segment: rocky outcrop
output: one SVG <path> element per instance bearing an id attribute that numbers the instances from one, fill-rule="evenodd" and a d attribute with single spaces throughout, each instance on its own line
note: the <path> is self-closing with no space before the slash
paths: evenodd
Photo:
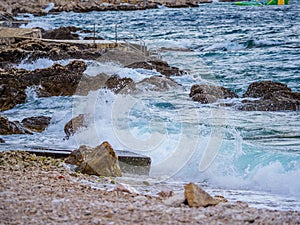
<path id="1" fill-rule="evenodd" d="M 192 207 L 204 207 L 217 205 L 219 202 L 208 194 L 208 193 L 201 189 L 200 187 L 193 183 L 188 183 L 190 184 L 185 185 L 185 197 L 189 206 Z"/>
<path id="2" fill-rule="evenodd" d="M 120 93 L 122 90 L 122 93 L 126 93 L 127 89 L 128 90 L 130 91 L 134 89 L 134 81 L 130 78 L 121 78 L 117 75 L 113 75 L 107 80 L 105 85 L 106 85 L 107 88 L 110 89 L 116 93 Z"/>
<path id="3" fill-rule="evenodd" d="M 52 30 L 43 30 L 42 33 L 42 37 L 45 39 L 50 39 L 67 40 L 79 40 L 79 36 L 76 32 L 81 30 L 80 28 L 72 27 L 62 27 Z"/>
<path id="4" fill-rule="evenodd" d="M 30 62 L 36 60 L 40 58 L 46 58 L 54 60 L 69 59 L 84 59 L 95 60 L 102 55 L 101 50 L 92 48 L 87 45 L 82 44 L 78 43 L 62 43 L 47 41 L 42 41 L 37 39 L 33 40 L 18 40 L 16 37 L 15 44 L 5 45 L 0 49 L 0 62 L 2 62 L 4 66 L 9 66 L 16 63 L 19 63 L 26 58 L 26 62 Z"/>
<path id="5" fill-rule="evenodd" d="M 6 117 L 0 116 L 0 135 L 4 135 L 19 134 L 32 134 L 32 132 L 23 126 L 20 122 L 16 121 L 9 121 Z"/>
<path id="6" fill-rule="evenodd" d="M 37 95 L 40 97 L 59 96 L 63 95 L 68 96 L 73 95 L 76 91 L 77 86 L 81 79 L 86 68 L 86 64 L 82 61 L 75 61 L 70 62 L 67 66 L 63 66 L 56 64 L 51 67 L 44 69 L 39 69 L 32 71 L 27 71 L 22 69 L 0 70 L 0 91 L 1 95 L 0 100 L 0 111 L 6 110 L 12 108 L 17 104 L 25 103 L 26 98 L 25 89 L 30 86 L 38 85 L 37 91 Z"/>
<path id="7" fill-rule="evenodd" d="M 139 1 L 135 4 L 114 4 L 112 1 L 111 4 L 104 4 L 101 2 L 94 0 L 85 1 L 77 0 L 70 1 L 62 0 L 45 0 L 41 1 L 11 0 L 7 0 L 0 4 L 0 10 L 7 11 L 15 15 L 19 13 L 30 13 L 36 16 L 42 16 L 48 13 L 55 13 L 64 11 L 68 12 L 72 11 L 77 12 L 104 11 L 111 10 L 141 10 L 153 8 L 157 8 L 157 4 L 151 3 L 144 5 L 143 1 Z M 52 7 L 49 7 L 49 3 L 53 4 Z"/>
<path id="8" fill-rule="evenodd" d="M 183 87 L 172 79 L 170 78 L 165 77 L 161 76 L 151 76 L 153 77 L 143 79 L 143 80 L 137 83 L 136 84 L 136 89 L 137 89 L 144 92 L 145 91 L 152 91 L 163 92 L 171 90 L 176 88 L 177 89 L 183 89 Z"/>
<path id="9" fill-rule="evenodd" d="M 220 99 L 234 98 L 238 98 L 237 94 L 236 94 L 228 89 L 225 88 L 221 86 L 217 86 L 202 84 L 200 85 L 193 85 L 191 88 L 189 96 L 195 101 L 201 102 L 203 104 L 213 103 L 219 100 Z"/>
<path id="10" fill-rule="evenodd" d="M 176 67 L 173 67 L 169 66 L 167 62 L 159 60 L 148 60 L 150 61 L 145 61 L 135 62 L 126 66 L 126 67 L 131 68 L 143 68 L 149 70 L 155 70 L 160 73 L 166 76 L 179 76 L 183 74 L 185 72 Z"/>
<path id="11" fill-rule="evenodd" d="M 243 96 L 243 98 L 259 98 L 252 100 L 247 99 L 242 101 L 243 105 L 239 107 L 240 110 L 251 111 L 271 111 L 294 110 L 300 110 L 300 92 L 293 92 L 286 84 L 270 81 L 264 81 L 260 82 L 255 82 L 251 84 L 248 88 L 246 92 Z"/>
<path id="12" fill-rule="evenodd" d="M 14 107 L 18 104 L 21 104 L 25 102 L 26 98 L 25 88 L 26 88 L 20 81 L 16 79 L 10 79 L 12 80 L 7 79 L 5 82 L 5 78 L 0 75 L 0 111 L 4 111 L 10 109 Z M 1 71 L 0 69 L 0 74 L 2 74 Z"/>
<path id="13" fill-rule="evenodd" d="M 50 123 L 51 119 L 51 117 L 43 116 L 36 116 L 38 117 L 33 117 L 25 118 L 21 121 L 22 125 L 28 129 L 30 129 L 32 131 L 38 132 L 42 132 L 47 128 Z"/>
<path id="14" fill-rule="evenodd" d="M 64 127 L 64 131 L 66 135 L 66 139 L 70 139 L 68 138 L 73 135 L 81 128 L 86 127 L 85 121 L 84 119 L 84 115 L 82 114 L 79 115 L 71 119 Z"/>
<path id="15" fill-rule="evenodd" d="M 122 176 L 118 160 L 118 157 L 115 152 L 111 146 L 108 142 L 103 142 L 102 144 L 94 148 L 86 146 L 82 146 L 78 149 L 72 152 L 69 157 L 64 162 L 71 164 L 78 166 L 77 169 L 78 172 L 85 173 L 90 175 L 107 176 L 111 176 L 115 177 Z"/>

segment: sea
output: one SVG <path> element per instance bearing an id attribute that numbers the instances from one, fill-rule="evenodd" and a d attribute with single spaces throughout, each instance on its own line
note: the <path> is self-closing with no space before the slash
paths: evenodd
<path id="1" fill-rule="evenodd" d="M 34 87 L 27 87 L 27 101 L 1 114 L 12 120 L 21 120 L 26 117 L 46 115 L 51 117 L 51 124 L 44 132 L 31 135 L 11 135 L 2 137 L 7 143 L 1 145 L 1 150 L 32 148 L 75 149 L 82 145 L 96 146 L 107 140 L 115 149 L 128 150 L 151 157 L 152 163 L 149 177 L 135 178 L 150 181 L 150 189 L 179 187 L 188 182 L 195 182 L 202 186 L 210 193 L 222 195 L 230 201 L 247 201 L 251 207 L 300 211 L 300 111 L 239 111 L 235 106 L 241 104 L 243 94 L 252 82 L 270 80 L 286 84 L 294 91 L 300 92 L 300 14 L 299 1 L 291 0 L 290 5 L 278 6 L 237 6 L 232 3 L 223 3 L 201 4 L 195 8 L 168 8 L 161 6 L 157 9 L 136 11 L 115 11 L 82 13 L 66 12 L 38 17 L 28 14 L 18 15 L 19 19 L 25 18 L 31 21 L 23 27 L 40 27 L 47 30 L 67 26 L 73 26 L 96 31 L 95 35 L 113 41 L 124 41 L 146 45 L 152 52 L 156 52 L 162 59 L 186 72 L 180 76 L 171 77 L 183 87 L 164 92 L 145 91 L 134 95 L 117 95 L 108 90 L 102 89 L 92 91 L 86 96 L 37 98 Z M 189 93 L 192 84 L 204 84 L 222 85 L 237 93 L 241 97 L 225 101 L 225 103 L 234 103 L 231 108 L 218 103 L 206 105 L 191 101 Z M 88 66 L 85 73 L 93 77 L 102 72 L 111 75 L 116 74 L 122 77 L 129 77 L 138 82 L 148 77 L 162 75 L 155 70 L 131 69 L 110 61 L 85 60 Z M 82 113 L 88 117 L 88 127 L 81 130 L 69 139 L 65 139 L 64 126 L 71 118 Z M 66 65 L 70 60 L 54 61 L 46 58 L 42 58 L 30 63 L 23 61 L 15 67 L 30 70 L 49 67 L 55 63 Z M 80 33 L 81 38 L 90 34 Z"/>

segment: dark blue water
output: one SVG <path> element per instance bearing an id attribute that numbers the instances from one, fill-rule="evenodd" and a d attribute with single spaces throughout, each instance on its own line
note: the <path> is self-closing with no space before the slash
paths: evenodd
<path id="1" fill-rule="evenodd" d="M 111 93 L 91 93 L 89 97 L 98 114 L 94 117 L 95 130 L 88 130 L 72 140 L 61 142 L 63 134 L 62 126 L 71 118 L 74 111 L 89 110 L 81 106 L 72 106 L 72 99 L 67 97 L 44 99 L 31 98 L 26 104 L 4 113 L 10 118 L 17 119 L 30 115 L 44 113 L 53 117 L 52 124 L 46 132 L 40 135 L 8 137 L 13 144 L 22 143 L 73 146 L 84 143 L 94 145 L 104 140 L 110 141 L 114 147 L 132 149 L 151 156 L 153 160 L 152 175 L 185 180 L 205 181 L 210 185 L 223 188 L 256 191 L 262 191 L 276 202 L 277 198 L 271 195 L 291 196 L 297 199 L 296 203 L 287 203 L 286 209 L 300 208 L 300 115 L 300 111 L 288 112 L 241 112 L 231 108 L 221 108 L 214 105 L 205 106 L 192 102 L 188 96 L 190 85 L 197 83 L 211 83 L 225 86 L 235 91 L 241 96 L 253 81 L 271 80 L 285 83 L 295 91 L 300 91 L 300 12 L 298 1 L 286 6 L 242 7 L 227 3 L 202 4 L 197 8 L 175 9 L 161 8 L 152 10 L 125 12 L 116 12 L 64 13 L 31 19 L 30 27 L 40 26 L 47 29 L 63 26 L 74 26 L 92 30 L 96 23 L 97 35 L 111 40 L 115 39 L 116 24 L 119 39 L 137 37 L 145 42 L 149 48 L 165 48 L 179 51 L 162 51 L 163 58 L 173 65 L 189 71 L 188 75 L 173 78 L 185 87 L 185 91 L 173 93 L 148 95 L 130 98 L 116 96 Z M 157 72 L 127 69 L 112 65 L 98 64 L 88 68 L 90 72 L 104 71 L 138 79 L 157 74 Z M 24 67 L 41 67 L 41 60 L 32 65 L 24 65 Z M 188 49 L 192 51 L 180 51 L 180 49 Z M 47 104 L 47 114 L 43 109 Z"/>

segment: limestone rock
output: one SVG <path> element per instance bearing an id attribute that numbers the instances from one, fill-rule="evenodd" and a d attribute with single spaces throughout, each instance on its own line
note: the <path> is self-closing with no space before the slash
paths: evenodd
<path id="1" fill-rule="evenodd" d="M 136 84 L 136 88 L 142 91 L 154 91 L 163 92 L 171 90 L 176 88 L 177 89 L 183 89 L 183 87 L 175 81 L 173 79 L 161 76 L 153 76 L 149 78 L 146 78 Z"/>
<path id="2" fill-rule="evenodd" d="M 3 77 L 2 77 L 0 73 L 0 111 L 4 111 L 12 108 L 16 106 L 17 104 L 21 104 L 25 102 L 26 98 L 25 87 L 22 87 L 21 83 L 17 80 L 14 80 L 10 81 Z M 8 84 L 11 82 L 13 85 Z M 6 84 L 4 83 L 5 81 L 6 83 Z M 2 82 L 3 80 L 3 84 Z"/>
<path id="3" fill-rule="evenodd" d="M 121 78 L 117 75 L 112 75 L 106 82 L 106 86 L 109 90 L 110 89 L 116 93 L 117 93 L 121 92 L 124 88 L 128 88 L 135 85 L 132 79 L 130 78 Z"/>
<path id="4" fill-rule="evenodd" d="M 45 39 L 50 39 L 67 40 L 79 40 L 79 35 L 74 32 L 81 30 L 80 28 L 72 27 L 60 27 L 60 28 L 52 30 L 43 31 L 42 33 L 42 37 Z"/>
<path id="5" fill-rule="evenodd" d="M 6 117 L 0 116 L 0 135 L 4 135 L 19 134 L 32 134 L 32 132 L 23 126 L 20 122 L 16 121 L 9 121 Z"/>
<path id="6" fill-rule="evenodd" d="M 221 86 L 216 86 L 210 85 L 203 84 L 199 85 L 193 85 L 191 88 L 189 96 L 195 101 L 198 101 L 204 104 L 213 103 L 217 101 L 219 99 L 235 98 L 239 97 L 233 92 Z"/>
<path id="7" fill-rule="evenodd" d="M 217 205 L 219 202 L 208 194 L 208 193 L 201 189 L 200 187 L 193 183 L 188 183 L 190 184 L 185 185 L 185 197 L 187 200 L 188 205 L 191 207 L 204 207 Z"/>
<path id="8" fill-rule="evenodd" d="M 1 111 L 13 108 L 15 105 L 19 104 L 24 103 L 26 99 L 26 95 L 25 91 L 27 87 L 36 85 L 40 87 L 37 90 L 37 95 L 40 97 L 44 97 L 66 95 L 72 95 L 75 93 L 77 86 L 81 79 L 86 68 L 86 64 L 82 61 L 78 61 L 74 60 L 67 65 L 63 66 L 56 64 L 48 68 L 44 69 L 37 69 L 33 71 L 28 71 L 21 69 L 0 70 L 0 91 L 1 95 L 0 100 L 0 109 Z"/>
<path id="9" fill-rule="evenodd" d="M 263 81 L 261 82 L 255 82 L 251 84 L 248 88 L 246 92 L 243 96 L 245 98 L 260 98 L 253 100 L 243 100 L 243 105 L 239 109 L 248 111 L 252 111 L 256 110 L 261 111 L 271 111 L 294 110 L 300 110 L 300 92 L 294 92 L 286 85 L 282 83 L 270 81 Z"/>
<path id="10" fill-rule="evenodd" d="M 51 117 L 43 116 L 39 116 L 37 117 L 33 117 L 25 118 L 20 122 L 24 125 L 23 126 L 33 131 L 38 132 L 42 132 L 47 128 L 50 123 Z"/>
<path id="11" fill-rule="evenodd" d="M 184 73 L 185 72 L 176 67 L 173 67 L 169 66 L 167 62 L 160 60 L 148 60 L 150 61 L 145 61 L 135 62 L 126 66 L 126 67 L 133 68 L 142 68 L 150 70 L 154 70 L 154 69 L 158 72 L 166 76 L 178 76 Z"/>
<path id="12" fill-rule="evenodd" d="M 84 115 L 82 114 L 79 115 L 73 118 L 65 125 L 64 130 L 64 131 L 66 135 L 66 139 L 70 139 L 68 138 L 73 135 L 81 128 L 86 126 L 84 119 Z"/>
<path id="13" fill-rule="evenodd" d="M 118 157 L 115 152 L 111 146 L 108 142 L 103 142 L 102 144 L 94 148 L 86 146 L 82 146 L 77 150 L 73 151 L 70 156 L 66 159 L 66 163 L 74 164 L 78 166 L 78 172 L 85 173 L 90 175 L 107 176 L 117 177 L 122 175 L 118 161 Z"/>

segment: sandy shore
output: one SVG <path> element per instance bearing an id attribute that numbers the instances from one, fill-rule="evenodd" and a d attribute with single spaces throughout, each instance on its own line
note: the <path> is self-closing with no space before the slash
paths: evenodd
<path id="1" fill-rule="evenodd" d="M 83 179 L 87 179 L 87 176 L 80 174 L 76 174 L 65 169 L 62 165 L 62 161 L 23 153 L 9 152 L 11 153 L 0 153 L 0 174 L 1 178 L 0 187 L 0 224 L 250 224 L 300 224 L 300 213 L 288 211 L 273 211 L 265 209 L 257 209 L 248 207 L 247 203 L 238 202 L 224 203 L 219 203 L 216 207 L 196 208 L 192 208 L 183 204 L 179 207 L 168 206 L 164 204 L 164 198 L 160 197 L 129 193 L 118 191 L 112 191 L 95 189 L 80 182 Z M 90 179 L 97 179 L 101 182 L 111 182 L 111 179 L 90 177 Z"/>

